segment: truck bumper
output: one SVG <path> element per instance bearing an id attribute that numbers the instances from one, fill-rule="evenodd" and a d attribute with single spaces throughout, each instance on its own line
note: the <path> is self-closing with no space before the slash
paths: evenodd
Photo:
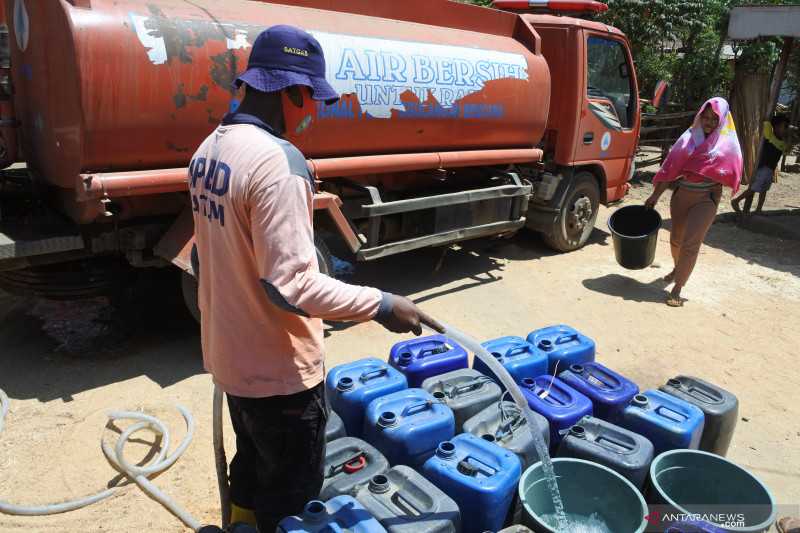
<path id="1" fill-rule="evenodd" d="M 64 261 L 66 255 L 72 259 L 82 257 L 86 248 L 83 236 L 80 233 L 53 227 L 43 227 L 35 225 L 6 225 L 0 224 L 0 271 L 15 270 L 32 266 Z"/>

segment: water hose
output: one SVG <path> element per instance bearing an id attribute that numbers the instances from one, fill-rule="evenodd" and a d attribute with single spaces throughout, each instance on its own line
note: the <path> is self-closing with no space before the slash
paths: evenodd
<path id="1" fill-rule="evenodd" d="M 444 335 L 455 341 L 478 357 L 503 384 L 525 418 L 545 474 L 545 480 L 553 501 L 557 525 L 556 530 L 560 533 L 566 533 L 570 530 L 553 467 L 547 448 L 542 437 L 537 430 L 538 426 L 527 401 L 509 373 L 483 346 L 474 339 L 449 325 L 440 322 L 444 330 Z"/>
<path id="2" fill-rule="evenodd" d="M 220 500 L 220 505 L 222 517 L 222 527 L 227 528 L 230 524 L 231 513 L 230 496 L 230 490 L 228 472 L 228 466 L 224 446 L 222 417 L 224 392 L 215 384 L 214 386 L 212 416 L 213 432 L 213 443 L 216 471 Z"/>
<path id="3" fill-rule="evenodd" d="M 194 420 L 188 410 L 181 406 L 176 406 L 186 423 L 186 435 L 172 454 L 167 455 L 170 445 L 170 434 L 168 428 L 157 418 L 140 412 L 114 411 L 108 413 L 109 422 L 125 421 L 136 422 L 122 432 L 113 448 L 106 442 L 101 442 L 102 449 L 109 463 L 118 471 L 134 481 L 147 495 L 162 505 L 193 531 L 198 531 L 202 525 L 151 482 L 149 478 L 165 471 L 177 461 L 190 444 L 194 434 Z M 92 495 L 70 501 L 39 506 L 22 506 L 0 500 L 0 513 L 27 516 L 44 516 L 74 511 L 104 500 L 115 494 L 122 487 L 116 486 Z M 162 445 L 157 455 L 147 464 L 143 466 L 132 465 L 125 459 L 124 449 L 133 435 L 144 430 L 149 430 L 161 439 Z M 0 432 L 2 431 L 5 419 L 10 407 L 10 402 L 5 392 L 0 389 Z"/>

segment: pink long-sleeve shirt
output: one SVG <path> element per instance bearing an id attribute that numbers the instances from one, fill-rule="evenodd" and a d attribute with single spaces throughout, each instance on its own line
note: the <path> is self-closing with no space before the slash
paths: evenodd
<path id="1" fill-rule="evenodd" d="M 244 397 L 262 397 L 293 394 L 317 385 L 324 377 L 322 320 L 365 321 L 375 317 L 384 299 L 377 289 L 348 285 L 320 273 L 313 238 L 313 185 L 303 156 L 293 145 L 275 135 L 256 118 L 246 115 L 232 115 L 202 143 L 190 165 L 190 192 L 195 223 L 196 255 L 204 364 L 218 385 L 227 393 Z"/>

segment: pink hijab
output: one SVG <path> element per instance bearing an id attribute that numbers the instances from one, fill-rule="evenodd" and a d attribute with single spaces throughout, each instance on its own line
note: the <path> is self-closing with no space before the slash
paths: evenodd
<path id="1" fill-rule="evenodd" d="M 653 183 L 674 181 L 688 173 L 693 173 L 733 189 L 734 194 L 738 191 L 741 180 L 743 165 L 742 153 L 737 136 L 735 126 L 728 102 L 724 98 L 716 97 L 707 101 L 696 115 L 692 126 L 684 132 L 671 149 L 663 165 L 653 179 Z M 718 127 L 706 137 L 700 122 L 700 115 L 707 106 L 711 106 L 720 119 Z"/>

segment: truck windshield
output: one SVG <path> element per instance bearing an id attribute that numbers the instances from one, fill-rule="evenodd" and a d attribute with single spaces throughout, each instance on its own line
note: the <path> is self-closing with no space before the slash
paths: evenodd
<path id="1" fill-rule="evenodd" d="M 631 77 L 625 49 L 620 41 L 590 35 L 588 39 L 587 53 L 588 65 L 588 97 L 596 102 L 591 107 L 604 121 L 617 128 L 630 128 L 632 124 L 631 95 Z"/>

